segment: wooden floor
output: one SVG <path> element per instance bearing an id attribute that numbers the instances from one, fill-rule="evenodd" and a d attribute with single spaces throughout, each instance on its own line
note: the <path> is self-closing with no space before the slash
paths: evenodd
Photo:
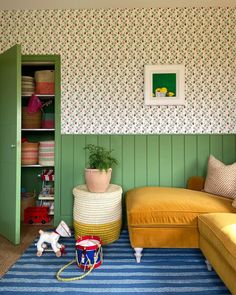
<path id="1" fill-rule="evenodd" d="M 50 228 L 52 228 L 52 226 L 45 226 L 41 227 L 38 225 L 22 225 L 21 230 L 21 242 L 20 244 L 16 246 L 4 238 L 0 235 L 0 277 L 2 277 L 7 271 L 20 257 L 32 242 L 38 235 L 39 228 L 44 230 Z M 35 248 L 35 252 L 36 254 L 36 250 Z"/>

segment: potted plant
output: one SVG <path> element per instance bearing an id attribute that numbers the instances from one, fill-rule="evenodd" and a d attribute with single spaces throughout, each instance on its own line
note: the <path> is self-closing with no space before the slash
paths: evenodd
<path id="1" fill-rule="evenodd" d="M 88 161 L 89 167 L 85 169 L 85 180 L 87 187 L 90 192 L 105 192 L 107 189 L 109 185 L 111 177 L 112 170 L 112 166 L 116 164 L 117 164 L 117 160 L 111 156 L 112 150 L 107 150 L 103 147 L 94 145 L 92 144 L 87 144 L 84 149 L 89 151 L 89 156 Z"/>

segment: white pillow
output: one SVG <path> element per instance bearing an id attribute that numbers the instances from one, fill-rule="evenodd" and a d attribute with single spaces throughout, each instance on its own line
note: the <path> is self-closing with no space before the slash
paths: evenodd
<path id="1" fill-rule="evenodd" d="M 234 199 L 236 198 L 236 163 L 234 163 L 230 165 L 226 165 L 220 161 L 215 158 L 214 156 L 210 155 L 208 162 L 208 168 L 207 175 L 204 187 L 204 191 L 213 194 L 229 198 Z"/>

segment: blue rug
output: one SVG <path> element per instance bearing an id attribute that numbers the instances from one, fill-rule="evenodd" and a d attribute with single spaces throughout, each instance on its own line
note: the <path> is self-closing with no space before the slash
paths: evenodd
<path id="1" fill-rule="evenodd" d="M 17 262 L 0 281 L 0 294 L 45 294 L 49 295 L 58 294 L 103 294 L 122 295 L 139 293 L 142 294 L 161 294 L 170 295 L 175 294 L 208 295 L 220 294 L 229 295 L 230 293 L 214 271 L 208 272 L 205 265 L 204 258 L 199 249 L 145 249 L 140 265 L 136 263 L 134 258 L 133 251 L 130 245 L 127 231 L 123 231 L 118 242 L 103 247 L 104 259 L 103 265 L 96 269 L 83 280 L 72 282 L 60 282 L 55 278 L 55 274 L 61 267 L 74 258 L 74 238 L 69 239 L 61 238 L 60 242 L 66 245 L 67 254 L 61 258 L 57 258 L 53 253 L 49 252 L 45 253 L 40 257 L 36 257 L 36 248 L 33 243 Z M 63 274 L 64 277 L 77 276 L 82 272 L 76 265 L 71 265 Z"/>

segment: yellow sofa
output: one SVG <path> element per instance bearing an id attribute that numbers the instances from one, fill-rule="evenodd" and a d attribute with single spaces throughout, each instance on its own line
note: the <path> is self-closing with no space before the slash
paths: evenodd
<path id="1" fill-rule="evenodd" d="M 232 200 L 207 193 L 190 189 L 178 188 L 154 187 L 142 187 L 130 190 L 126 194 L 126 203 L 128 227 L 131 245 L 134 249 L 137 262 L 140 262 L 142 249 L 145 248 L 168 247 L 191 248 L 199 247 L 198 215 L 202 214 L 218 212 L 227 213 L 236 213 L 236 209 L 231 206 Z M 188 187 L 195 189 L 195 186 L 190 181 Z"/>
<path id="2" fill-rule="evenodd" d="M 209 264 L 208 265 L 209 271 L 212 265 L 214 269 L 218 274 L 224 282 L 233 295 L 236 295 L 236 214 L 230 213 L 211 213 L 198 216 L 198 226 L 200 234 L 200 248 L 203 253 L 207 259 Z"/>

